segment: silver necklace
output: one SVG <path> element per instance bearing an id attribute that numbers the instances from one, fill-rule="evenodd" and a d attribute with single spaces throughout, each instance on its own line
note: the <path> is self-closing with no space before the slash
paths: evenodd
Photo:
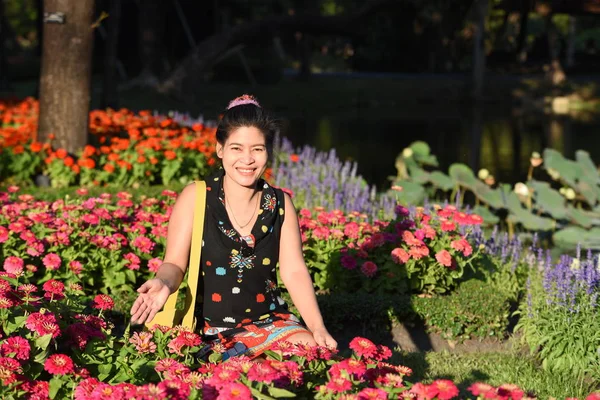
<path id="1" fill-rule="evenodd" d="M 227 207 L 228 205 L 232 216 L 233 216 L 234 220 L 239 227 L 241 229 L 242 229 L 249 225 L 250 221 L 251 222 L 255 215 L 258 207 L 258 203 L 260 198 L 260 195 L 257 196 L 256 206 L 254 207 L 254 211 L 251 217 L 246 224 L 242 225 L 238 222 L 233 211 L 227 200 L 225 200 Z"/>

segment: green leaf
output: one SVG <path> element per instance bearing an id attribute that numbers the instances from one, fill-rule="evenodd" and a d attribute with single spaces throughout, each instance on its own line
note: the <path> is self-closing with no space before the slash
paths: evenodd
<path id="1" fill-rule="evenodd" d="M 570 226 L 553 233 L 553 242 L 562 249 L 574 249 L 579 243 L 583 249 L 600 250 L 600 228 L 597 227 L 587 230 L 580 227 Z"/>
<path id="2" fill-rule="evenodd" d="M 100 364 L 98 367 L 98 369 L 99 373 L 107 376 L 110 375 L 111 372 L 114 366 L 114 364 Z"/>
<path id="3" fill-rule="evenodd" d="M 37 338 L 34 343 L 35 347 L 41 350 L 46 350 L 50 343 L 52 339 L 52 334 L 47 334 Z"/>
<path id="4" fill-rule="evenodd" d="M 500 220 L 498 216 L 497 216 L 486 207 L 478 205 L 479 206 L 475 206 L 472 210 L 473 213 L 478 215 L 482 217 L 483 219 L 483 225 L 487 226 L 491 226 L 497 224 Z"/>
<path id="5" fill-rule="evenodd" d="M 411 166 L 410 165 L 409 170 L 410 179 L 415 182 L 420 184 L 424 184 L 428 183 L 430 179 L 430 175 L 428 172 L 417 166 Z"/>
<path id="6" fill-rule="evenodd" d="M 395 196 L 400 203 L 407 205 L 412 205 L 421 204 L 425 197 L 425 190 L 422 186 L 417 183 L 408 181 L 396 181 L 395 184 L 402 187 L 402 191 L 389 191 L 390 195 Z"/>
<path id="7" fill-rule="evenodd" d="M 293 393 L 285 389 L 273 387 L 269 387 L 268 390 L 269 394 L 275 398 L 292 398 L 297 396 Z"/>
<path id="8" fill-rule="evenodd" d="M 60 389 L 64 384 L 65 383 L 62 379 L 57 376 L 55 376 L 50 380 L 49 385 L 49 398 L 54 399 L 58 393 Z"/>
<path id="9" fill-rule="evenodd" d="M 440 171 L 434 171 L 430 173 L 429 181 L 436 187 L 440 189 L 446 191 L 452 190 L 455 185 L 453 180 L 447 175 Z"/>
<path id="10" fill-rule="evenodd" d="M 568 213 L 565 204 L 565 198 L 555 190 L 550 187 L 550 183 L 532 180 L 529 184 L 534 190 L 534 196 L 536 204 L 541 210 L 549 214 L 556 219 L 564 219 L 568 218 Z"/>
<path id="11" fill-rule="evenodd" d="M 535 231 L 548 231 L 554 229 L 555 225 L 555 221 L 551 219 L 535 215 L 524 209 L 518 210 L 511 210 L 507 220 L 513 223 L 520 223 L 525 229 Z"/>
<path id="12" fill-rule="evenodd" d="M 254 398 L 258 399 L 269 400 L 274 400 L 274 398 L 262 393 L 257 389 L 252 387 L 250 387 L 250 390 Z"/>
<path id="13" fill-rule="evenodd" d="M 453 163 L 449 168 L 449 175 L 456 183 L 468 188 L 472 189 L 475 184 L 478 180 L 475 176 L 473 172 L 467 165 L 460 163 Z"/>
<path id="14" fill-rule="evenodd" d="M 543 158 L 544 160 L 544 167 L 547 171 L 551 169 L 555 171 L 559 174 L 558 180 L 574 188 L 578 177 L 581 173 L 579 164 L 571 160 L 566 159 L 562 154 L 555 150 L 549 148 L 544 150 Z"/>
<path id="15" fill-rule="evenodd" d="M 573 207 L 569 205 L 567 209 L 569 216 L 571 221 L 580 226 L 586 228 L 590 228 L 592 225 L 593 218 L 589 215 L 590 213 Z"/>

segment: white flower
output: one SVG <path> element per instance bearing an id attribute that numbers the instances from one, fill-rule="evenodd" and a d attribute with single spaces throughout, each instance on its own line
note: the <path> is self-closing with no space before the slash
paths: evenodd
<path id="1" fill-rule="evenodd" d="M 576 195 L 575 191 L 571 188 L 567 188 L 564 195 L 568 200 L 572 200 L 575 199 Z"/>
<path id="2" fill-rule="evenodd" d="M 410 148 L 405 148 L 402 153 L 402 155 L 404 158 L 408 158 L 412 157 L 413 153 L 413 150 Z"/>
<path id="3" fill-rule="evenodd" d="M 514 191 L 517 195 L 524 196 L 528 196 L 529 194 L 529 188 L 524 183 L 520 182 L 519 181 L 516 185 L 515 183 Z"/>
<path id="4" fill-rule="evenodd" d="M 481 180 L 485 180 L 490 174 L 490 173 L 487 169 L 483 168 L 479 170 L 478 174 L 478 178 Z"/>

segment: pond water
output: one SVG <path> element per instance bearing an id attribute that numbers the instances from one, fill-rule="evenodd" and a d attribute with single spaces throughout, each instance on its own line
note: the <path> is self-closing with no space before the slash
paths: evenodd
<path id="1" fill-rule="evenodd" d="M 359 173 L 371 184 L 376 184 L 380 190 L 389 188 L 388 176 L 396 176 L 395 157 L 415 139 L 427 142 L 438 159 L 441 170 L 447 173 L 449 165 L 455 162 L 468 164 L 476 172 L 481 168 L 486 168 L 495 176 L 497 181 L 512 184 L 526 179 L 530 156 L 533 151 L 543 152 L 546 147 L 554 148 L 569 158 L 573 158 L 576 150 L 581 149 L 588 151 L 594 161 L 600 162 L 600 119 L 591 117 L 552 116 L 508 107 L 487 107 L 483 110 L 449 104 L 447 108 L 406 110 L 400 109 L 356 109 L 349 112 L 319 115 L 306 110 L 300 115 L 289 117 L 284 125 L 283 135 L 289 138 L 295 146 L 308 144 L 324 151 L 335 148 L 339 159 L 357 161 Z"/>

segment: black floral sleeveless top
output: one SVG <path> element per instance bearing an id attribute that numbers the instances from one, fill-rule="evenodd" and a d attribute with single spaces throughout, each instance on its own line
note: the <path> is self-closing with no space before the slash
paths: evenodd
<path id="1" fill-rule="evenodd" d="M 196 314 L 199 328 L 203 319 L 205 332 L 213 327 L 222 328 L 234 328 L 263 321 L 278 319 L 274 314 L 289 313 L 287 304 L 282 300 L 277 284 L 277 276 L 276 269 L 278 264 L 281 229 L 284 219 L 284 199 L 282 190 L 272 187 L 262 179 L 257 183 L 262 189 L 262 196 L 257 218 L 250 235 L 243 237 L 233 228 L 225 207 L 225 196 L 222 184 L 225 170 L 221 169 L 206 179 L 207 195 L 203 242 L 202 246 L 200 287 L 203 298 L 198 297 L 197 310 L 202 310 L 202 315 Z"/>

